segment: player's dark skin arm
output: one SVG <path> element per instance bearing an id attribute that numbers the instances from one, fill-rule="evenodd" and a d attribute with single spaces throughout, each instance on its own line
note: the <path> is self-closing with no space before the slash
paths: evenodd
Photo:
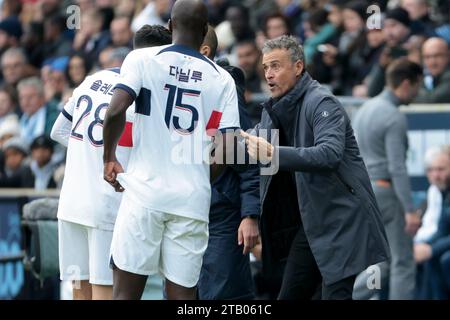
<path id="1" fill-rule="evenodd" d="M 108 109 L 105 116 L 103 129 L 104 151 L 103 157 L 104 167 L 104 179 L 115 188 L 116 191 L 121 192 L 125 189 L 116 181 L 117 174 L 124 171 L 121 165 L 117 160 L 115 153 L 118 142 L 125 126 L 126 118 L 126 110 L 132 104 L 133 100 L 129 93 L 119 88 L 116 88 L 113 95 Z"/>

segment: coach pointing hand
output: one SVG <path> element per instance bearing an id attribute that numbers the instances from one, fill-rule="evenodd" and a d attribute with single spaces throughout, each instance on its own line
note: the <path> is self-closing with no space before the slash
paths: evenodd
<path id="1" fill-rule="evenodd" d="M 272 145 L 266 140 L 264 138 L 255 136 L 247 133 L 241 130 L 240 134 L 245 140 L 246 145 L 247 143 L 248 152 L 251 157 L 264 163 L 271 161 L 274 149 L 273 145 Z"/>

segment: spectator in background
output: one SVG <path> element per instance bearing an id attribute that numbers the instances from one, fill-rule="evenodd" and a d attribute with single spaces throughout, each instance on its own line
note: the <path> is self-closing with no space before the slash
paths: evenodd
<path id="1" fill-rule="evenodd" d="M 207 6 L 208 10 L 208 19 L 209 23 L 213 26 L 217 26 L 218 25 L 225 20 L 225 14 L 230 6 L 232 1 L 228 0 L 206 0 L 205 2 Z"/>
<path id="2" fill-rule="evenodd" d="M 401 8 L 395 8 L 386 13 L 383 23 L 383 31 L 386 43 L 385 47 L 381 53 L 378 64 L 374 65 L 369 76 L 368 87 L 368 95 L 371 97 L 378 95 L 383 89 L 385 85 L 385 71 L 390 62 L 396 59 L 407 55 L 407 51 L 403 46 L 411 35 L 411 27 L 410 29 L 411 21 L 407 11 Z"/>
<path id="3" fill-rule="evenodd" d="M 1 59 L 1 63 L 4 81 L 4 85 L 5 85 L 15 90 L 18 82 L 31 74 L 27 67 L 28 63 L 27 58 L 24 52 L 21 48 L 10 48 L 2 55 Z"/>
<path id="4" fill-rule="evenodd" d="M 66 77 L 66 72 L 68 64 L 69 58 L 65 56 L 63 57 L 59 57 L 50 62 L 48 77 L 44 80 L 45 101 L 49 104 L 56 105 L 60 102 L 64 89 L 68 86 L 68 81 Z"/>
<path id="5" fill-rule="evenodd" d="M 424 35 L 428 37 L 434 35 L 434 24 L 429 16 L 429 5 L 427 0 L 401 0 L 401 7 L 407 11 L 411 20 L 411 30 L 412 34 L 419 34 Z"/>
<path id="6" fill-rule="evenodd" d="M 4 87 L 0 87 L 0 132 L 3 132 L 7 128 L 19 126 L 18 117 L 16 113 L 15 114 L 15 109 L 17 105 L 15 101 L 14 97 L 10 90 Z"/>
<path id="7" fill-rule="evenodd" d="M 94 8 L 95 2 L 95 0 L 75 0 L 75 4 L 79 6 L 81 12 L 85 12 L 90 10 Z"/>
<path id="8" fill-rule="evenodd" d="M 217 26 L 215 30 L 218 38 L 218 56 L 227 58 L 227 59 L 231 65 L 237 65 L 236 44 L 245 40 L 255 39 L 255 34 L 250 25 L 250 14 L 249 9 L 241 4 L 234 3 L 226 10 L 226 20 Z"/>
<path id="9" fill-rule="evenodd" d="M 52 157 L 54 148 L 52 140 L 48 137 L 43 135 L 34 139 L 30 147 L 31 153 L 31 160 L 30 167 L 32 172 L 34 176 L 34 188 L 37 190 L 44 190 L 48 188 L 56 188 L 56 184 L 53 178 L 53 174 L 57 167 L 55 163 L 52 161 Z"/>
<path id="10" fill-rule="evenodd" d="M 414 238 L 414 249 L 421 247 L 423 243 L 427 243 L 434 235 L 437 229 L 442 210 L 442 192 L 445 191 L 447 182 L 450 176 L 450 167 L 449 158 L 445 151 L 446 146 L 439 148 L 435 147 L 427 150 L 425 157 L 425 161 L 427 177 L 430 184 L 427 193 L 426 210 L 422 218 L 422 224 Z M 430 286 L 430 277 L 432 277 L 423 263 L 419 263 L 417 266 L 416 289 L 416 299 L 429 299 L 433 297 Z"/>
<path id="11" fill-rule="evenodd" d="M 77 51 L 81 51 L 88 56 L 89 61 L 97 61 L 100 52 L 107 46 L 110 41 L 110 36 L 108 31 L 104 31 L 102 30 L 105 18 L 99 10 L 94 9 L 89 11 L 81 13 L 81 29 L 77 30 L 73 43 L 73 49 Z"/>
<path id="12" fill-rule="evenodd" d="M 359 55 L 363 58 L 364 62 L 364 66 L 357 72 L 359 76 L 359 84 L 354 85 L 352 89 L 352 95 L 356 97 L 368 97 L 368 89 L 367 82 L 369 77 L 370 71 L 377 64 L 384 47 L 384 34 L 382 30 L 378 29 L 369 29 L 366 33 L 366 42 L 364 47 L 360 48 Z M 420 61 L 413 61 L 417 63 L 420 63 Z"/>
<path id="13" fill-rule="evenodd" d="M 42 44 L 44 43 L 44 29 L 42 23 L 38 22 L 32 22 L 24 26 L 24 31 L 23 35 L 21 39 L 21 47 L 23 48 L 27 55 L 28 60 L 32 66 L 36 68 L 40 68 L 45 58 L 46 58 L 44 52 L 45 48 Z"/>
<path id="14" fill-rule="evenodd" d="M 334 88 L 335 92 L 342 95 L 352 95 L 353 87 L 362 83 L 364 79 L 370 71 L 371 64 L 369 66 L 370 54 L 370 46 L 367 46 L 367 31 L 365 27 L 367 14 L 367 4 L 361 0 L 356 0 L 346 4 L 343 11 L 344 27 L 344 31 L 341 35 L 338 48 L 339 56 L 337 60 L 341 69 L 339 77 L 340 78 L 338 86 Z M 369 52 L 366 53 L 366 47 Z"/>
<path id="15" fill-rule="evenodd" d="M 138 7 L 143 3 L 141 2 L 134 1 L 128 0 L 119 0 L 114 7 L 114 10 L 115 16 L 124 16 L 133 17 L 133 16 L 136 11 L 137 10 L 142 11 Z"/>
<path id="16" fill-rule="evenodd" d="M 290 35 L 291 31 L 290 22 L 287 17 L 280 13 L 274 13 L 269 15 L 265 18 L 264 29 L 264 34 L 267 40 L 273 39 L 279 37 L 283 35 Z"/>
<path id="17" fill-rule="evenodd" d="M 241 41 L 249 39 L 254 39 L 255 37 L 254 31 L 252 29 L 249 24 L 249 9 L 242 5 L 234 4 L 228 8 L 226 12 L 226 19 L 230 24 L 232 34 L 234 38 L 233 44 L 228 48 L 228 52 L 231 52 L 234 48 L 234 44 Z"/>
<path id="18" fill-rule="evenodd" d="M 442 203 L 442 210 L 439 218 L 436 232 L 424 242 L 415 244 L 414 249 L 415 261 L 423 266 L 423 282 L 420 283 L 422 287 L 418 298 L 425 299 L 437 299 L 448 300 L 450 297 L 450 201 L 449 197 L 450 177 L 450 149 L 448 145 L 441 149 L 440 159 L 436 159 L 436 170 L 435 172 L 439 189 L 442 193 L 443 200 Z"/>
<path id="19" fill-rule="evenodd" d="M 386 263 L 379 264 L 382 280 L 386 280 L 389 274 L 389 299 L 410 299 L 414 298 L 415 280 L 415 266 L 413 256 L 412 237 L 420 226 L 420 218 L 414 209 L 409 178 L 406 166 L 406 155 L 408 147 L 406 117 L 398 109 L 398 105 L 410 103 L 418 92 L 422 78 L 422 71 L 420 66 L 404 58 L 393 62 L 387 69 L 387 78 L 388 86 L 381 94 L 365 103 L 357 113 L 353 122 L 356 137 L 373 186 L 374 191 L 382 216 L 383 221 L 390 246 L 391 256 L 390 266 Z M 355 286 L 354 299 L 366 299 L 379 292 L 367 288 L 369 274 L 366 270 L 358 276 Z M 382 290 L 386 286 L 382 281 Z"/>
<path id="20" fill-rule="evenodd" d="M 147 4 L 143 10 L 135 16 L 130 27 L 135 34 L 140 28 L 146 24 L 153 25 L 160 25 L 165 26 L 170 16 L 170 12 L 172 5 L 173 1 L 169 0 L 146 0 Z"/>
<path id="21" fill-rule="evenodd" d="M 70 40 L 63 34 L 66 29 L 66 18 L 59 15 L 48 17 L 48 18 L 44 20 L 44 55 L 45 59 L 54 58 L 62 56 L 70 56 L 72 49 L 72 45 Z"/>
<path id="22" fill-rule="evenodd" d="M 120 16 L 113 19 L 110 26 L 111 42 L 112 46 L 117 48 L 118 47 L 127 47 L 131 49 L 132 45 L 133 34 L 131 30 L 131 22 L 129 17 L 125 16 Z"/>
<path id="23" fill-rule="evenodd" d="M 1 168 L 0 173 L 0 188 L 33 188 L 34 184 L 34 179 L 29 166 L 26 162 L 28 151 L 28 146 L 26 142 L 16 136 L 6 141 L 3 146 L 4 160 L 4 167 Z"/>
<path id="24" fill-rule="evenodd" d="M 300 1 L 290 0 L 275 0 L 280 12 L 287 18 L 290 22 L 291 29 L 296 36 L 300 38 L 302 31 L 302 20 L 303 16 L 304 18 Z"/>
<path id="25" fill-rule="evenodd" d="M 245 0 L 241 2 L 247 7 L 251 9 L 250 20 L 250 24 L 253 30 L 258 30 L 263 29 L 263 24 L 265 16 L 266 18 L 269 14 L 280 11 L 276 4 L 274 0 Z"/>
<path id="26" fill-rule="evenodd" d="M 313 78 L 323 84 L 328 84 L 332 82 L 333 74 L 334 70 L 330 69 L 326 64 L 326 60 L 324 60 L 328 47 L 323 44 L 330 44 L 335 47 L 338 46 L 340 36 L 342 32 L 343 16 L 342 14 L 343 8 L 342 0 L 333 0 L 329 5 L 327 10 L 321 9 L 311 11 L 307 19 L 304 23 L 305 49 L 305 56 L 307 67 Z"/>
<path id="27" fill-rule="evenodd" d="M 22 7 L 22 3 L 21 1 L 13 0 L 3 0 L 1 4 L 1 13 L 0 20 L 4 19 L 11 16 L 17 16 L 21 13 Z"/>
<path id="28" fill-rule="evenodd" d="M 258 94 L 264 92 L 265 83 L 264 79 L 263 72 L 261 65 L 261 52 L 254 40 L 247 40 L 236 43 L 236 51 L 238 62 L 238 66 L 244 71 L 245 79 L 245 91 L 246 101 L 248 102 L 252 100 L 252 94 Z"/>
<path id="29" fill-rule="evenodd" d="M 74 52 L 70 57 L 67 70 L 67 78 L 69 85 L 69 87 L 74 88 L 81 84 L 82 82 L 89 73 L 91 69 L 91 62 L 87 58 L 82 52 Z"/>
<path id="30" fill-rule="evenodd" d="M 422 49 L 422 56 L 425 69 L 429 76 L 425 78 L 424 85 L 419 94 L 415 100 L 416 103 L 450 103 L 450 56 L 449 47 L 446 41 L 440 38 L 431 38 L 424 42 Z"/>
<path id="31" fill-rule="evenodd" d="M 62 1 L 58 0 L 40 0 L 38 3 L 38 11 L 42 20 L 44 20 L 49 17 L 52 16 L 59 14 L 59 13 L 64 10 L 61 10 L 61 5 Z"/>
<path id="32" fill-rule="evenodd" d="M 59 113 L 54 106 L 45 103 L 44 87 L 42 81 L 36 77 L 31 77 L 21 81 L 18 85 L 19 101 L 20 108 L 23 114 L 20 119 L 21 133 L 21 137 L 29 144 L 37 137 L 43 135 L 49 136 L 54 122 Z"/>
<path id="33" fill-rule="evenodd" d="M 437 229 L 438 221 L 440 217 L 442 209 L 442 193 L 445 189 L 448 177 L 450 173 L 447 172 L 450 168 L 447 164 L 449 160 L 444 148 L 434 148 L 427 150 L 425 155 L 426 169 L 426 174 L 430 185 L 427 192 L 426 210 L 422 218 L 422 224 L 414 238 L 414 243 L 422 243 L 428 241 L 433 236 Z"/>
<path id="34" fill-rule="evenodd" d="M 317 55 L 322 58 L 320 61 L 315 57 L 312 68 L 315 76 L 319 75 L 318 79 L 330 85 L 331 89 L 335 94 L 344 95 L 352 95 L 353 87 L 361 84 L 366 76 L 370 71 L 370 65 L 367 64 L 370 59 L 370 46 L 367 46 L 366 31 L 365 24 L 367 4 L 365 2 L 356 0 L 345 4 L 342 8 L 343 28 L 343 32 L 339 34 L 338 39 L 331 38 L 335 43 L 327 43 L 320 48 L 321 54 Z"/>
<path id="35" fill-rule="evenodd" d="M 426 40 L 426 37 L 422 35 L 411 35 L 403 47 L 407 50 L 407 54 L 406 56 L 409 60 L 418 64 L 422 64 L 422 48 L 423 44 Z"/>
<path id="36" fill-rule="evenodd" d="M 0 56 L 9 48 L 18 47 L 20 43 L 20 39 L 23 33 L 21 24 L 19 20 L 16 16 L 12 16 L 4 19 L 0 21 Z"/>

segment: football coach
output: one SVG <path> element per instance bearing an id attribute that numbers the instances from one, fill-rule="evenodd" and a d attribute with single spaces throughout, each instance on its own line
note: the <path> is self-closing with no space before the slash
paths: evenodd
<path id="1" fill-rule="evenodd" d="M 323 299 L 351 299 L 356 275 L 369 266 L 389 259 L 389 249 L 379 209 L 377 205 L 366 168 L 360 154 L 348 116 L 337 99 L 306 72 L 303 50 L 296 39 L 290 36 L 283 36 L 266 42 L 263 48 L 263 65 L 266 79 L 271 92 L 271 98 L 264 103 L 261 121 L 255 128 L 254 134 L 242 133 L 251 157 L 257 159 L 262 163 L 275 162 L 279 169 L 275 175 L 261 175 L 261 230 L 263 257 L 263 273 L 277 270 L 275 265 L 285 263 L 279 299 L 311 299 L 317 291 Z M 261 136 L 262 129 L 278 129 L 279 145 L 271 144 Z"/>

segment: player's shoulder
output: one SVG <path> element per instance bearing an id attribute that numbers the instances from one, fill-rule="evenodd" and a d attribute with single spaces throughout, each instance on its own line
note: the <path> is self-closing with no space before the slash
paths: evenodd
<path id="1" fill-rule="evenodd" d="M 229 84 L 233 84 L 234 86 L 235 82 L 234 79 L 230 73 L 226 69 L 219 65 L 214 62 L 213 62 L 216 66 L 220 75 L 223 79 L 224 83 Z"/>
<path id="2" fill-rule="evenodd" d="M 141 48 L 132 50 L 128 55 L 129 55 L 130 59 L 148 59 L 148 57 L 156 56 L 156 55 L 170 45 L 165 45 L 161 46 L 158 46 Z"/>
<path id="3" fill-rule="evenodd" d="M 219 65 L 214 62 L 213 62 L 221 75 L 222 76 L 228 79 L 228 78 L 232 78 L 230 73 L 223 67 Z"/>

